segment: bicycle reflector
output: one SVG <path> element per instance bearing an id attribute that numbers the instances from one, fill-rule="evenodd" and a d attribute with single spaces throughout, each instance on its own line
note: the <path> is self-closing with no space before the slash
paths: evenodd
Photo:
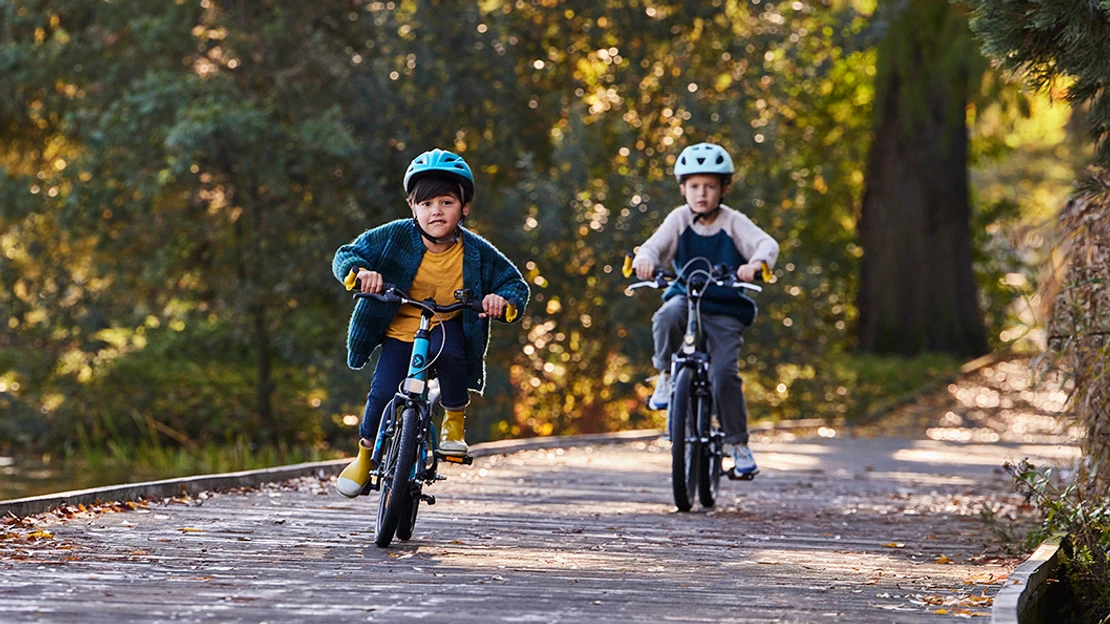
<path id="1" fill-rule="evenodd" d="M 626 254 L 623 265 L 622 270 L 622 275 L 626 278 L 630 278 L 633 273 L 632 265 L 633 261 L 633 254 Z"/>

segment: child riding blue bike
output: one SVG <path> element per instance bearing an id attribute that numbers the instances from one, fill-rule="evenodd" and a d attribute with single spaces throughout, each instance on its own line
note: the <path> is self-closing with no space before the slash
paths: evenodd
<path id="1" fill-rule="evenodd" d="M 402 181 L 412 216 L 371 229 L 337 250 L 332 263 L 333 274 L 350 290 L 357 287 L 363 293 L 382 293 L 388 283 L 411 299 L 449 307 L 464 290 L 481 296 L 481 312 L 468 308 L 436 315 L 430 320 L 429 353 L 438 353 L 433 370 L 438 374 L 441 403 L 446 413 L 438 447 L 443 454 L 466 455 L 465 416 L 470 391 L 482 393 L 485 379 L 485 358 L 489 335 L 489 318 L 501 318 L 510 305 L 522 313 L 529 297 L 529 288 L 516 267 L 490 243 L 462 226 L 475 194 L 474 176 L 465 159 L 451 152 L 433 148 L 411 161 Z M 421 328 L 422 308 L 373 298 L 360 299 L 350 320 L 347 342 L 349 367 L 362 369 L 376 349 L 381 349 L 360 427 L 359 455 L 341 472 L 336 487 L 342 495 L 353 498 L 364 491 L 375 467 L 371 458 L 383 411 L 396 395 L 410 368 L 414 337 Z"/>
<path id="2" fill-rule="evenodd" d="M 708 266 L 725 265 L 736 268 L 736 279 L 747 283 L 774 266 L 780 249 L 777 242 L 742 213 L 721 203 L 721 198 L 729 189 L 735 169 L 732 159 L 722 147 L 707 142 L 686 147 L 676 161 L 674 172 L 686 204 L 674 209 L 650 238 L 641 246 L 632 263 L 632 269 L 641 280 L 653 279 L 657 269 L 672 263 L 678 271 L 696 258 L 704 258 Z M 734 458 L 734 477 L 749 478 L 759 472 L 748 444 L 747 411 L 737 362 L 743 342 L 741 332 L 754 321 L 756 310 L 754 302 L 733 288 L 709 284 L 701 298 L 701 317 L 709 351 L 712 398 L 725 434 L 726 451 Z M 673 356 L 684 340 L 688 310 L 683 282 L 676 280 L 663 294 L 664 303 L 652 318 L 655 351 L 652 361 L 659 373 L 654 391 L 647 403 L 650 409 L 666 409 L 672 393 L 670 372 Z"/>

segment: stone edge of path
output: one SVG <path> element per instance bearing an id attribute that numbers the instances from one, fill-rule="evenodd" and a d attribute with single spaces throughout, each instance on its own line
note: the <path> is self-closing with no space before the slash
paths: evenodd
<path id="1" fill-rule="evenodd" d="M 991 613 L 991 624 L 1018 624 L 1023 621 L 1037 621 L 1026 619 L 1027 614 L 1044 592 L 1048 581 L 1058 568 L 1059 562 L 1059 554 L 1066 535 L 1058 534 L 1048 538 L 1021 564 L 1010 574 L 1005 584 L 994 597 Z"/>
<path id="2" fill-rule="evenodd" d="M 143 498 L 164 498 L 198 493 L 203 491 L 256 486 L 264 483 L 281 481 L 308 476 L 324 476 L 340 472 L 351 459 L 345 458 L 260 469 L 99 487 L 4 501 L 0 501 L 0 517 L 13 516 L 19 518 L 46 512 L 64 504 L 74 505 L 113 501 L 123 502 Z M 567 436 L 554 436 L 480 443 L 470 447 L 470 455 L 477 457 L 508 454 L 522 451 L 653 440 L 663 435 L 661 430 L 652 429 L 610 433 Z"/>

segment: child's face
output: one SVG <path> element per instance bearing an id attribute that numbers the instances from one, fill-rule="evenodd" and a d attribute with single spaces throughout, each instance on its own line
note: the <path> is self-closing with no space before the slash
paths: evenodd
<path id="1" fill-rule="evenodd" d="M 462 205 L 458 197 L 452 194 L 437 196 L 418 203 L 409 203 L 415 217 L 423 230 L 435 238 L 443 238 L 452 234 L 464 216 L 468 215 L 469 205 Z"/>
<path id="2" fill-rule="evenodd" d="M 706 214 L 714 210 L 719 204 L 723 191 L 722 181 L 719 176 L 707 174 L 695 174 L 686 178 L 680 187 L 682 194 L 690 208 L 695 212 L 701 214 Z"/>

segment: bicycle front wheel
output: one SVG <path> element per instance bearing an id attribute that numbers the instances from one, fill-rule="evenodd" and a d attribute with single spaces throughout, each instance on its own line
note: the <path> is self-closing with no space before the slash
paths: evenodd
<path id="1" fill-rule="evenodd" d="M 407 408 L 400 415 L 400 430 L 397 437 L 395 460 L 391 475 L 387 475 L 388 484 L 383 484 L 378 510 L 378 520 L 375 530 L 375 543 L 380 547 L 388 546 L 397 532 L 402 516 L 413 514 L 413 506 L 411 486 L 411 475 L 417 452 L 420 421 L 420 414 L 415 408 Z M 408 530 L 411 536 L 411 525 Z"/>
<path id="2" fill-rule="evenodd" d="M 669 424 L 672 447 L 672 485 L 675 504 L 680 511 L 688 511 L 692 508 L 694 498 L 698 485 L 702 451 L 697 429 L 697 414 L 695 410 L 696 398 L 693 394 L 693 370 L 684 367 L 676 376 L 669 407 Z"/>
<path id="3" fill-rule="evenodd" d="M 420 502 L 419 498 L 410 496 L 410 503 L 407 509 L 402 510 L 401 517 L 396 532 L 396 537 L 403 541 L 408 541 L 412 537 Z"/>
<path id="4" fill-rule="evenodd" d="M 699 482 L 698 490 L 700 502 L 704 508 L 713 508 L 719 492 L 719 486 L 723 470 L 722 456 L 723 452 L 723 444 L 720 439 L 720 435 L 715 432 L 710 439 L 710 444 L 704 445 L 701 455 L 700 470 L 702 478 Z"/>

